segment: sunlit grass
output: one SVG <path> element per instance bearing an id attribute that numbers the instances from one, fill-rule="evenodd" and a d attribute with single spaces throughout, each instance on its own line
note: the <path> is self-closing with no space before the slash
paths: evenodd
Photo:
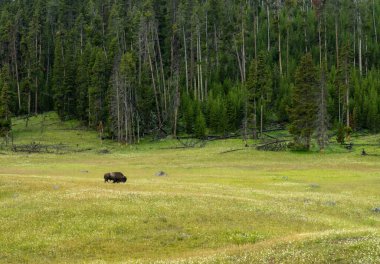
<path id="1" fill-rule="evenodd" d="M 116 143 L 105 142 L 101 145 L 96 133 L 83 131 L 83 140 L 76 139 L 67 129 L 46 132 L 51 136 L 39 138 L 51 143 L 58 139 L 67 144 L 85 144 L 93 149 L 89 152 L 62 155 L 46 154 L 16 154 L 8 152 L 0 157 L 0 263 L 229 263 L 380 263 L 380 214 L 372 209 L 380 207 L 380 157 L 374 156 L 361 157 L 359 149 L 349 152 L 342 148 L 338 154 L 330 151 L 325 153 L 259 152 L 251 148 L 224 154 L 228 150 L 242 147 L 242 140 L 210 142 L 205 148 L 171 150 L 166 147 L 177 145 L 176 141 L 168 140 L 155 143 L 147 140 L 138 146 L 120 146 Z M 123 171 L 129 179 L 126 184 L 108 184 L 103 182 L 102 175 L 110 171 Z M 27 132 L 20 128 L 15 134 L 16 142 L 29 142 L 41 136 L 35 129 Z M 105 155 L 98 154 L 97 150 L 102 148 L 111 149 L 111 154 Z M 161 170 L 167 173 L 168 177 L 158 177 L 154 174 Z"/>

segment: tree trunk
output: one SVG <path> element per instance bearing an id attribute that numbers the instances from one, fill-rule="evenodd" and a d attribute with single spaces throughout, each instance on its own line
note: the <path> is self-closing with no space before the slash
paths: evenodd
<path id="1" fill-rule="evenodd" d="M 342 87 L 338 86 L 338 113 L 339 117 L 338 119 L 340 124 L 342 123 L 341 112 L 342 112 L 341 107 L 341 88 Z"/>
<path id="2" fill-rule="evenodd" d="M 260 112 L 261 110 L 260 117 L 260 135 L 262 138 L 263 132 L 263 104 L 261 101 L 261 107 Z"/>
<path id="3" fill-rule="evenodd" d="M 183 28 L 183 34 L 184 48 L 185 64 L 185 68 L 186 84 L 186 90 L 188 96 L 189 94 L 189 83 L 188 68 L 187 53 L 186 38 L 185 29 L 183 26 L 182 30 Z"/>
<path id="4" fill-rule="evenodd" d="M 353 66 L 355 69 L 356 65 L 356 41 L 357 35 L 356 30 L 356 26 L 354 26 L 354 37 L 353 46 L 354 44 L 353 50 L 354 54 L 353 55 Z"/>
<path id="5" fill-rule="evenodd" d="M 318 22 L 318 30 L 319 46 L 319 60 L 320 68 L 322 68 L 322 46 L 321 31 L 321 20 L 319 17 Z"/>
<path id="6" fill-rule="evenodd" d="M 336 53 L 336 67 L 339 68 L 339 47 L 338 30 L 338 16 L 336 12 L 335 21 L 335 37 Z"/>
<path id="7" fill-rule="evenodd" d="M 36 65 L 37 69 L 36 68 L 35 85 L 35 113 L 37 116 L 38 112 L 38 84 L 39 86 L 38 79 L 38 74 L 39 68 L 38 70 L 39 64 L 38 47 L 38 36 L 36 33 L 35 44 L 35 52 L 36 58 L 35 56 L 36 61 Z"/>
<path id="8" fill-rule="evenodd" d="M 215 55 L 216 65 L 216 69 L 219 69 L 219 63 L 218 48 L 218 42 L 217 33 L 216 26 L 214 23 L 214 34 L 215 50 Z"/>
<path id="9" fill-rule="evenodd" d="M 267 50 L 269 53 L 270 49 L 270 19 L 269 4 L 269 0 L 267 0 L 266 4 L 267 18 Z"/>
<path id="10" fill-rule="evenodd" d="M 362 58 L 362 39 L 361 34 L 362 33 L 358 32 L 359 33 L 358 40 L 358 48 L 359 64 L 359 71 L 361 76 L 363 75 L 363 71 Z"/>
<path id="11" fill-rule="evenodd" d="M 346 95 L 346 126 L 349 127 L 350 127 L 350 120 L 349 103 L 349 94 L 350 90 L 349 85 L 349 78 L 348 74 L 349 74 L 347 67 L 348 67 L 348 60 L 345 64 L 345 77 Z"/>
<path id="12" fill-rule="evenodd" d="M 287 66 L 286 64 L 287 77 L 289 74 L 289 25 L 287 28 L 287 34 L 286 39 L 287 37 L 286 42 L 287 42 L 286 45 L 287 45 L 286 50 L 286 62 Z"/>
<path id="13" fill-rule="evenodd" d="M 38 112 L 38 79 L 36 76 L 35 81 L 35 113 L 37 116 Z"/>
<path id="14" fill-rule="evenodd" d="M 166 93 L 166 89 L 167 90 L 165 78 L 164 71 L 163 63 L 161 49 L 159 40 L 157 28 L 155 28 L 156 41 L 158 46 L 158 50 L 160 62 L 161 76 L 164 88 L 164 92 Z"/>
<path id="15" fill-rule="evenodd" d="M 156 85 L 156 81 L 155 81 L 153 65 L 151 56 L 150 51 L 150 49 L 147 37 L 146 38 L 146 45 L 148 54 L 148 58 L 151 72 L 152 83 L 154 92 L 155 101 L 157 114 L 158 124 L 158 129 L 160 129 L 162 128 L 162 124 L 161 117 L 159 101 L 158 97 L 158 93 Z"/>
<path id="16" fill-rule="evenodd" d="M 244 19 L 243 15 L 244 13 L 242 9 L 242 23 L 241 25 L 242 29 L 241 35 L 242 33 L 242 63 L 242 73 L 243 78 L 242 80 L 244 84 L 246 80 L 246 59 L 245 42 L 245 36 Z"/>
<path id="17" fill-rule="evenodd" d="M 206 17 L 205 34 L 206 41 L 205 39 L 206 49 L 206 54 L 205 58 L 206 62 L 205 65 L 206 65 L 204 87 L 204 100 L 207 100 L 208 90 L 208 84 L 209 68 L 210 70 L 209 63 L 209 55 L 210 57 L 209 51 L 209 47 L 208 42 L 209 44 L 208 37 L 208 15 L 206 11 Z"/>
<path id="18" fill-rule="evenodd" d="M 257 56 L 257 29 L 258 19 L 258 15 L 256 14 L 253 20 L 254 20 L 254 26 L 253 24 L 254 30 L 254 57 L 256 60 Z"/>
<path id="19" fill-rule="evenodd" d="M 255 98 L 254 100 L 254 107 L 253 122 L 253 139 L 257 140 L 256 139 L 258 138 L 257 131 L 257 103 Z"/>
<path id="20" fill-rule="evenodd" d="M 202 59 L 202 52 L 201 43 L 201 39 L 200 28 L 199 31 L 199 55 L 200 61 L 199 59 L 200 67 L 200 87 L 201 101 L 203 101 L 204 97 L 203 76 Z"/>
<path id="21" fill-rule="evenodd" d="M 303 0 L 304 18 L 303 16 L 304 24 L 304 36 L 305 48 L 305 52 L 308 53 L 308 49 L 307 36 L 306 18 L 307 14 L 305 3 L 305 0 Z"/>
<path id="22" fill-rule="evenodd" d="M 326 14 L 324 14 L 324 46 L 325 60 L 326 64 L 328 60 L 327 52 L 328 50 L 327 43 L 327 29 Z"/>
<path id="23" fill-rule="evenodd" d="M 244 83 L 243 67 L 242 64 L 239 53 L 237 46 L 236 40 L 234 38 L 233 42 L 234 41 L 235 50 L 238 62 L 238 64 L 240 72 L 241 82 Z"/>
<path id="24" fill-rule="evenodd" d="M 17 88 L 18 102 L 18 110 L 21 111 L 21 99 L 20 84 L 19 77 L 18 64 L 16 42 L 16 32 L 13 32 L 13 51 L 15 67 L 16 75 Z"/>
<path id="25" fill-rule="evenodd" d="M 378 43 L 377 27 L 376 22 L 375 9 L 375 5 L 374 0 L 372 0 L 372 14 L 373 24 L 375 36 L 375 41 L 377 45 Z"/>
<path id="26" fill-rule="evenodd" d="M 28 95 L 28 116 L 32 115 L 31 114 L 31 91 L 29 88 Z"/>
<path id="27" fill-rule="evenodd" d="M 118 130 L 117 134 L 118 138 L 118 142 L 121 142 L 121 124 L 120 105 L 120 98 L 119 91 L 120 87 L 119 78 L 119 74 L 120 73 L 116 72 L 115 89 L 116 87 L 116 98 L 117 116 L 117 130 Z"/>
<path id="28" fill-rule="evenodd" d="M 157 60 L 156 48 L 155 43 L 155 33 L 152 25 L 151 30 L 151 40 L 153 53 L 151 57 L 152 59 L 152 63 L 153 63 L 156 75 L 157 81 L 156 85 L 158 89 L 158 91 L 160 106 L 162 107 L 162 86 L 161 88 L 162 81 L 160 77 L 159 66 Z M 167 110 L 166 103 L 166 91 L 164 88 L 163 99 L 163 108 L 162 108 L 161 109 L 161 114 L 163 119 L 165 119 L 165 115 Z"/>
<path id="29" fill-rule="evenodd" d="M 199 29 L 198 27 L 197 34 L 197 98 L 199 102 L 201 99 L 201 88 L 200 65 L 200 51 L 199 42 L 200 34 Z"/>
<path id="30" fill-rule="evenodd" d="M 278 50 L 279 62 L 279 66 L 280 76 L 284 75 L 283 74 L 282 59 L 281 41 L 281 35 L 280 18 L 280 4 L 281 6 L 280 0 L 278 0 L 277 3 L 277 14 L 278 22 L 277 20 L 278 34 Z"/>
<path id="31" fill-rule="evenodd" d="M 177 129 L 178 115 L 178 111 L 180 103 L 180 99 L 179 84 L 179 78 L 178 73 L 177 71 L 176 82 L 176 87 L 174 107 L 174 118 L 173 135 L 175 139 L 177 136 Z"/>
<path id="32" fill-rule="evenodd" d="M 193 89 L 193 90 L 195 94 L 196 88 L 195 82 L 193 82 L 193 81 L 195 77 L 194 74 L 194 54 L 193 37 L 193 32 L 194 31 L 190 30 L 190 70 L 189 77 L 190 83 Z M 194 98 L 196 99 L 195 95 Z"/>

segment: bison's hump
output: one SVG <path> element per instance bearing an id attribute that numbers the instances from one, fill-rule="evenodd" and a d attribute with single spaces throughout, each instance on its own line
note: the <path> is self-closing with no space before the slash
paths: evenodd
<path id="1" fill-rule="evenodd" d="M 116 177 L 125 177 L 123 173 L 119 172 L 113 172 L 112 171 L 111 176 Z"/>

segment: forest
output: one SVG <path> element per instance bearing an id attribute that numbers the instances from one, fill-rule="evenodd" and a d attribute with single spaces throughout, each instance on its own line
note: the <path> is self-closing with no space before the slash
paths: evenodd
<path id="1" fill-rule="evenodd" d="M 348 133 L 352 130 L 365 129 L 375 133 L 380 131 L 380 53 L 378 32 L 380 16 L 380 2 L 372 0 L 144 0 L 0 0 L 0 127 L 11 127 L 10 118 L 14 116 L 32 115 L 55 110 L 62 120 L 77 119 L 90 128 L 104 131 L 105 135 L 118 141 L 133 144 L 148 134 L 161 136 L 187 134 L 202 137 L 207 134 L 226 135 L 234 132 L 257 138 L 265 129 L 280 125 L 287 128 L 304 147 L 308 148 L 311 138 L 316 136 L 321 149 L 325 144 L 328 130 L 337 129 Z"/>

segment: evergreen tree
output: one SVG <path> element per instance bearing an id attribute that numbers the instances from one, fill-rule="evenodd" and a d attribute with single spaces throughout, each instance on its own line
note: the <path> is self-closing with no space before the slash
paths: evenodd
<path id="1" fill-rule="evenodd" d="M 10 120 L 11 110 L 10 112 L 11 99 L 10 94 L 9 75 L 9 71 L 8 66 L 4 66 L 0 71 L 0 119 L 9 120 Z"/>
<path id="2" fill-rule="evenodd" d="M 113 85 L 110 93 L 111 95 L 110 109 L 111 117 L 111 121 L 115 130 L 118 140 L 131 144 L 139 140 L 138 138 L 140 133 L 138 128 L 140 127 L 137 108 L 136 107 L 136 62 L 133 53 L 127 51 L 121 58 L 120 64 L 115 67 L 112 78 Z"/>
<path id="3" fill-rule="evenodd" d="M 328 128 L 328 123 L 327 100 L 327 94 L 326 71 L 326 64 L 324 64 L 321 70 L 321 74 L 317 101 L 318 103 L 318 107 L 316 124 L 317 130 L 317 142 L 321 151 L 323 151 L 326 146 L 328 143 L 328 134 L 327 136 Z"/>
<path id="4" fill-rule="evenodd" d="M 199 106 L 197 113 L 196 120 L 195 118 L 194 131 L 195 137 L 199 138 L 201 139 L 205 137 L 206 133 L 206 121 L 204 115 Z"/>
<path id="5" fill-rule="evenodd" d="M 196 106 L 188 96 L 184 96 L 183 101 L 182 107 L 183 117 L 185 124 L 185 130 L 187 134 L 192 134 L 194 131 L 195 115 L 194 106 Z"/>
<path id="6" fill-rule="evenodd" d="M 266 108 L 267 104 L 271 101 L 273 85 L 272 80 L 272 74 L 268 64 L 267 65 L 266 56 L 264 52 L 260 52 L 257 59 L 253 60 L 249 69 L 248 79 L 247 84 L 247 89 L 249 94 L 248 98 L 248 102 L 250 111 L 249 112 L 252 117 L 253 115 L 254 138 L 256 138 L 257 118 L 257 107 L 259 107 L 260 117 L 260 132 L 262 135 Z"/>
<path id="7" fill-rule="evenodd" d="M 350 88 L 351 74 L 352 57 L 350 45 L 346 44 L 342 47 L 339 59 L 339 66 L 337 70 L 336 86 L 338 91 L 339 108 L 340 110 L 339 120 L 342 124 L 344 119 L 347 127 L 351 127 L 350 120 L 351 122 L 350 111 L 351 113 L 350 104 Z"/>
<path id="8" fill-rule="evenodd" d="M 64 64 L 64 51 L 62 43 L 62 39 L 59 34 L 55 42 L 54 55 L 53 78 L 52 86 L 53 86 L 54 105 L 55 109 L 62 120 L 65 116 L 65 93 L 64 82 L 66 74 L 66 70 Z"/>
<path id="9" fill-rule="evenodd" d="M 312 135 L 315 129 L 315 124 L 317 109 L 317 98 L 316 98 L 318 86 L 318 72 L 313 62 L 310 52 L 302 57 L 299 66 L 296 71 L 295 78 L 295 87 L 292 99 L 292 108 L 290 111 L 290 122 L 289 132 L 293 135 L 294 141 L 293 147 L 296 149 L 300 149 L 309 150 L 310 148 Z"/>
<path id="10" fill-rule="evenodd" d="M 378 131 L 377 123 L 379 118 L 380 47 L 378 33 L 380 5 L 377 1 L 354 1 L 350 0 L 328 1 L 226 1 L 222 0 L 192 1 L 179 0 L 173 1 L 156 0 L 134 1 L 115 0 L 111 1 L 89 0 L 78 1 L 48 0 L 27 1 L 0 1 L 0 68 L 9 66 L 8 94 L 15 95 L 9 106 L 12 113 L 22 114 L 56 110 L 61 119 L 77 118 L 95 128 L 101 120 L 112 132 L 114 124 L 108 117 L 115 116 L 108 102 L 115 81 L 111 77 L 111 62 L 114 77 L 122 55 L 132 51 L 135 63 L 135 78 L 132 91 L 133 103 L 133 127 L 127 131 L 157 131 L 157 129 L 193 133 L 200 101 L 208 129 L 214 133 L 235 132 L 248 117 L 255 139 L 268 120 L 275 122 L 289 122 L 288 111 L 295 85 L 295 74 L 301 56 L 307 51 L 315 55 L 314 63 L 321 65 L 324 57 L 326 61 L 327 113 L 333 123 L 341 123 L 356 129 L 368 129 L 372 132 Z M 244 86 L 248 90 L 247 94 L 234 88 Z M 247 71 L 249 59 L 252 65 Z"/>
<path id="11" fill-rule="evenodd" d="M 88 122 L 89 115 L 88 113 L 89 109 L 88 88 L 90 83 L 89 80 L 89 58 L 91 55 L 90 51 L 91 47 L 87 46 L 85 50 L 83 55 L 80 55 L 79 61 L 77 66 L 76 85 L 76 115 L 78 119 L 84 122 Z"/>
<path id="12" fill-rule="evenodd" d="M 95 59 L 91 70 L 91 74 L 90 79 L 91 81 L 88 92 L 89 100 L 89 120 L 91 126 L 96 127 L 102 122 L 104 124 L 106 121 L 106 103 L 107 103 L 106 99 L 108 83 L 107 76 L 107 61 L 104 52 L 100 48 L 94 49 L 93 55 Z"/>
<path id="13" fill-rule="evenodd" d="M 7 66 L 4 66 L 0 71 L 0 136 L 5 136 L 7 137 L 9 132 L 11 129 L 11 121 L 10 114 L 11 116 L 10 107 L 10 100 L 11 100 L 9 92 L 10 92 L 9 79 L 9 70 Z"/>
<path id="14" fill-rule="evenodd" d="M 379 103 L 378 94 L 374 86 L 373 88 L 373 85 L 370 89 L 369 94 L 369 101 L 367 102 L 368 106 L 367 124 L 369 129 L 373 132 L 375 133 L 379 131 L 379 120 L 380 122 L 379 113 Z"/>
<path id="15" fill-rule="evenodd" d="M 344 125 L 339 123 L 338 126 L 337 135 L 336 139 L 338 143 L 343 144 L 345 143 L 345 127 Z"/>

